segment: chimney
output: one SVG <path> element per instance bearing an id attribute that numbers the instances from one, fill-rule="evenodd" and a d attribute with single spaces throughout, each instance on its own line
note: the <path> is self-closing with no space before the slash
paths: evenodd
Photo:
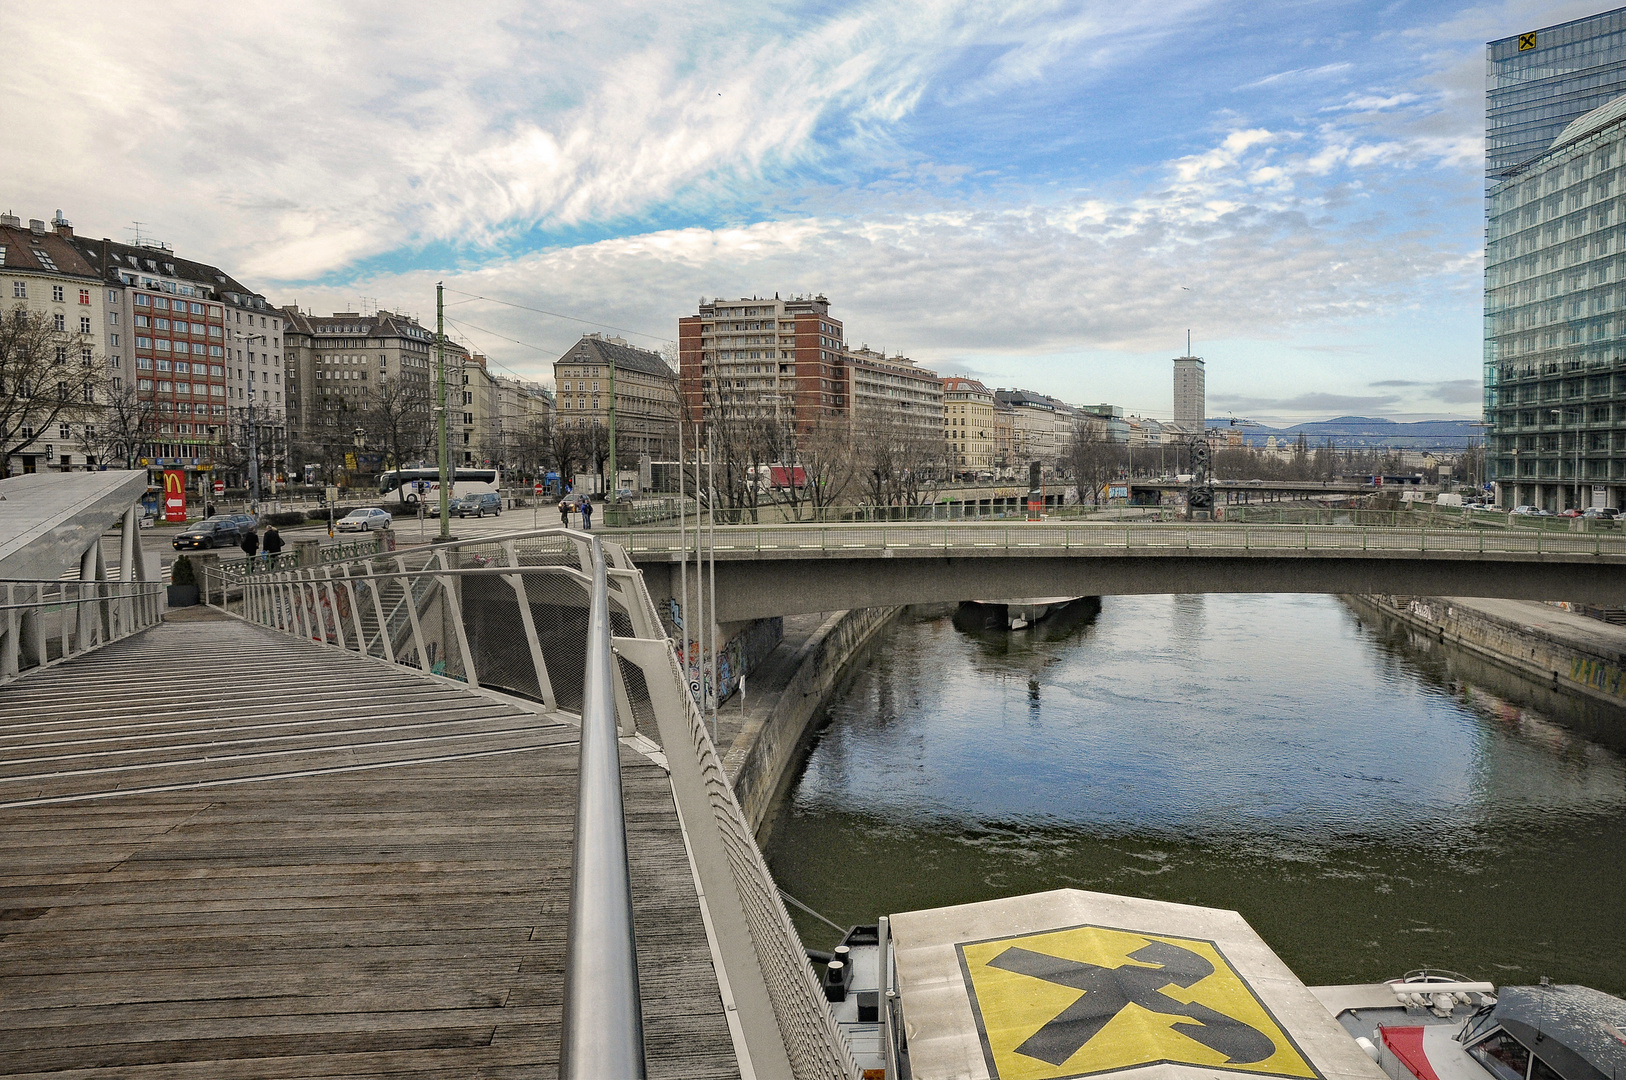
<path id="1" fill-rule="evenodd" d="M 6 227 L 19 228 L 21 223 L 19 218 L 13 214 L 7 213 L 0 216 L 0 227 Z"/>
<path id="2" fill-rule="evenodd" d="M 29 228 L 32 233 L 36 235 L 45 235 L 47 231 L 46 226 L 44 221 L 40 219 L 30 219 L 29 224 Z"/>
<path id="3" fill-rule="evenodd" d="M 64 217 L 61 209 L 58 208 L 52 223 L 55 233 L 65 239 L 73 239 L 73 229 L 71 223 Z"/>

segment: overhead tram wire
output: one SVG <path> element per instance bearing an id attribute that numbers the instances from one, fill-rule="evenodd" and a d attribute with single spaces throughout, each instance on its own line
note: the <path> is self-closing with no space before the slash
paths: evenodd
<path id="1" fill-rule="evenodd" d="M 652 334 L 550 311 L 479 294 L 471 294 L 449 288 L 445 290 L 470 299 L 458 303 L 481 300 L 505 306 L 610 330 L 620 333 L 646 338 L 664 343 L 673 340 L 670 335 Z"/>

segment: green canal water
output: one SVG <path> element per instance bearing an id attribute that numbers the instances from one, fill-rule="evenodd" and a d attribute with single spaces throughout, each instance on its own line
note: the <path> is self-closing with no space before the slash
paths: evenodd
<path id="1" fill-rule="evenodd" d="M 883 914 L 1068 887 L 1237 909 L 1309 985 L 1380 980 L 1429 965 L 1508 985 L 1548 977 L 1626 995 L 1626 754 L 1602 741 L 1626 731 L 1626 716 L 1568 701 L 1320 596 L 1204 596 L 1106 597 L 1099 613 L 1074 609 L 1015 634 L 958 628 L 948 612 L 911 612 L 887 631 L 828 707 L 824 726 L 771 827 L 766 856 L 782 888 L 840 923 L 868 922 Z M 828 948 L 831 931 L 797 915 L 808 945 Z"/>

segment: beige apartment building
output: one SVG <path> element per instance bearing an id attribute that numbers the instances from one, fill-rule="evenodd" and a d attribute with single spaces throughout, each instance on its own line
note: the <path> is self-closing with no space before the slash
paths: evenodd
<path id="1" fill-rule="evenodd" d="M 288 421 L 296 464 L 324 465 L 330 471 L 350 459 L 377 457 L 381 467 L 432 462 L 436 456 L 433 409 L 437 384 L 434 334 L 409 316 L 382 310 L 366 316 L 358 312 L 337 312 L 323 317 L 289 307 L 283 309 Z M 466 348 L 446 341 L 448 420 L 459 417 Z M 396 452 L 382 430 L 387 425 L 398 429 L 402 461 L 390 460 Z M 459 437 L 452 438 L 452 462 L 463 461 Z M 380 424 L 383 412 L 400 416 L 399 424 Z M 449 422 L 449 429 L 461 435 L 464 426 Z"/>
<path id="2" fill-rule="evenodd" d="M 542 431 L 548 426 L 554 411 L 553 397 L 541 385 L 510 377 L 494 377 L 492 381 L 496 397 L 495 429 L 491 437 L 505 469 L 533 469 L 538 463 L 534 460 Z"/>
<path id="3" fill-rule="evenodd" d="M 910 358 L 874 351 L 865 345 L 842 353 L 842 362 L 856 419 L 878 418 L 910 433 L 935 438 L 944 428 L 944 399 L 942 382 L 934 371 L 918 368 Z"/>
<path id="4" fill-rule="evenodd" d="M 628 345 L 623 339 L 587 333 L 554 363 L 556 426 L 561 431 L 596 427 L 608 430 L 613 379 L 617 451 L 622 468 L 634 463 L 645 453 L 653 460 L 674 460 L 678 448 L 678 375 L 658 353 Z"/>
<path id="5" fill-rule="evenodd" d="M 994 393 L 977 380 L 962 376 L 950 376 L 942 379 L 944 434 L 948 444 L 951 464 L 957 471 L 980 471 L 995 468 L 996 459 L 995 402 Z"/>
<path id="6" fill-rule="evenodd" d="M 72 245 L 72 229 L 59 215 L 50 227 L 37 218 L 24 225 L 14 216 L 0 214 L 0 303 L 7 309 L 21 307 L 45 316 L 60 341 L 57 366 L 71 366 L 75 358 L 99 378 L 105 352 L 104 330 L 110 294 L 95 267 Z M 7 474 L 95 468 L 95 451 L 86 445 L 85 427 L 95 425 L 95 401 L 86 401 L 83 389 L 69 386 L 60 399 L 49 390 L 33 399 L 41 402 L 39 409 L 28 408 L 18 421 L 8 445 L 0 449 L 6 456 Z M 7 382 L 22 376 L 8 371 Z"/>
<path id="7" fill-rule="evenodd" d="M 997 401 L 1007 404 L 1012 410 L 1012 426 L 1010 444 L 1010 465 L 1024 470 L 1031 461 L 1040 461 L 1043 476 L 1053 476 L 1058 456 L 1056 412 L 1053 400 L 1044 395 L 1020 389 L 1000 389 L 995 392 Z"/>

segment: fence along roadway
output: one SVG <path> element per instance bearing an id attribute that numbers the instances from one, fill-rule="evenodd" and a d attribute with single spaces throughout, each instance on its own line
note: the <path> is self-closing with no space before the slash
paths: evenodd
<path id="1" fill-rule="evenodd" d="M 1328 525 L 1270 525 L 1138 522 L 1075 524 L 1036 522 L 1005 524 L 922 523 L 862 525 L 719 526 L 716 531 L 718 617 L 726 621 L 861 607 L 1002 597 L 1210 592 L 1296 592 L 1432 594 L 1575 601 L 1610 607 L 1626 606 L 1626 536 L 1598 533 Z M 631 529 L 615 535 L 645 574 L 652 595 L 675 596 L 677 561 L 694 547 L 674 529 Z"/>

